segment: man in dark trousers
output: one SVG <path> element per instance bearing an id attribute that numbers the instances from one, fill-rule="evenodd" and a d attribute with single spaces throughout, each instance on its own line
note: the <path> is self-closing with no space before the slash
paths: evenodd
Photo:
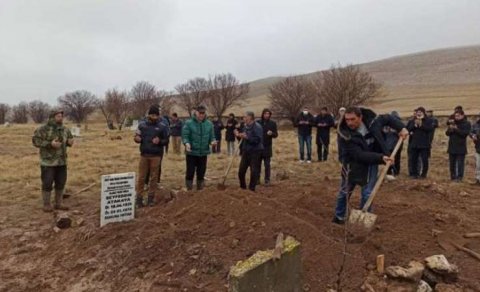
<path id="1" fill-rule="evenodd" d="M 262 116 L 259 122 L 263 129 L 263 144 L 264 148 L 261 156 L 259 176 L 261 175 L 261 166 L 263 161 L 265 169 L 265 173 L 264 182 L 266 186 L 270 185 L 271 169 L 270 162 L 271 164 L 271 158 L 273 153 L 272 149 L 273 139 L 278 138 L 277 123 L 271 120 L 272 112 L 267 108 L 262 111 Z"/>
<path id="2" fill-rule="evenodd" d="M 471 132 L 471 124 L 466 118 L 463 110 L 458 110 L 455 114 L 454 119 L 454 123 L 450 123 L 446 131 L 446 134 L 449 138 L 448 148 L 450 167 L 450 172 L 451 180 L 461 182 L 463 178 L 464 174 L 465 156 L 467 153 L 467 143 L 466 141 Z"/>
<path id="3" fill-rule="evenodd" d="M 181 144 L 182 146 L 181 137 L 181 133 L 183 125 L 183 123 L 178 117 L 177 113 L 173 113 L 171 118 L 170 121 L 170 134 L 173 147 L 173 150 L 175 154 L 180 154 L 181 152 Z"/>
<path id="4" fill-rule="evenodd" d="M 214 116 L 212 121 L 213 125 L 215 138 L 217 142 L 216 144 L 212 145 L 212 153 L 221 153 L 221 148 L 222 130 L 225 128 L 220 118 L 216 116 Z"/>
<path id="5" fill-rule="evenodd" d="M 149 108 L 147 119 L 139 123 L 138 128 L 135 134 L 134 141 L 140 145 L 140 151 L 141 155 L 139 164 L 139 168 L 136 187 L 137 198 L 136 201 L 136 205 L 140 208 L 144 206 L 143 194 L 144 188 L 144 184 L 146 180 L 146 176 L 149 176 L 148 183 L 148 191 L 147 206 L 154 206 L 154 202 L 155 192 L 158 187 L 159 172 L 161 168 L 161 163 L 165 146 L 168 142 L 169 136 L 168 126 L 163 123 L 159 122 L 160 114 L 158 106 L 154 105 Z"/>
<path id="6" fill-rule="evenodd" d="M 428 115 L 426 116 L 432 120 L 433 130 L 431 133 L 430 138 L 430 144 L 428 157 L 430 158 L 431 156 L 431 151 L 435 134 L 436 129 L 439 127 L 439 122 L 437 118 L 433 116 L 433 110 L 427 110 L 426 114 Z"/>
<path id="7" fill-rule="evenodd" d="M 235 145 L 236 141 L 234 131 L 236 128 L 238 123 L 233 113 L 230 113 L 225 127 L 226 131 L 225 135 L 225 139 L 227 143 L 227 153 L 229 156 L 234 155 L 235 149 Z"/>
<path id="8" fill-rule="evenodd" d="M 409 140 L 411 151 L 409 161 L 412 164 L 410 170 L 413 172 L 409 175 L 414 178 L 426 178 L 428 173 L 429 165 L 429 153 L 431 133 L 433 130 L 433 124 L 431 119 L 426 116 L 425 108 L 420 107 L 416 109 L 416 114 L 415 118 L 410 120 L 407 125 L 407 129 L 412 134 Z M 421 173 L 419 173 L 419 164 L 418 166 L 419 156 L 421 160 Z"/>
<path id="9" fill-rule="evenodd" d="M 475 123 L 474 124 L 472 128 L 471 137 L 474 143 L 476 152 L 475 155 L 476 159 L 476 163 L 475 180 L 474 185 L 480 186 L 480 115 L 479 113 L 477 122 Z"/>
<path id="10" fill-rule="evenodd" d="M 339 127 L 339 134 L 344 145 L 345 149 L 345 157 L 343 164 L 341 188 L 337 196 L 337 203 L 333 223 L 342 224 L 345 222 L 347 199 L 352 193 L 356 185 L 362 186 L 361 195 L 360 210 L 367 201 L 372 191 L 377 179 L 378 169 L 378 165 L 393 162 L 389 156 L 390 154 L 386 146 L 382 131 L 386 125 L 398 131 L 400 137 L 404 139 L 408 136 L 408 132 L 401 121 L 389 115 L 383 115 L 377 116 L 374 112 L 369 109 L 356 107 L 351 107 L 346 109 L 344 117 Z"/>
<path id="11" fill-rule="evenodd" d="M 397 143 L 400 138 L 397 131 L 389 126 L 385 126 L 383 130 L 385 138 L 385 141 L 388 151 L 391 152 L 393 151 Z M 389 168 L 388 173 L 387 179 L 393 180 L 395 176 L 399 175 L 400 171 L 401 163 L 401 156 L 403 145 L 403 143 L 394 157 L 395 161 L 393 165 Z M 392 111 L 390 115 L 395 118 L 401 121 L 401 119 L 397 111 Z"/>
<path id="12" fill-rule="evenodd" d="M 40 156 L 41 180 L 42 184 L 43 212 L 52 212 L 53 210 L 51 203 L 51 193 L 54 186 L 55 191 L 55 201 L 54 208 L 60 210 L 69 210 L 63 203 L 63 195 L 65 186 L 67 179 L 67 148 L 73 146 L 74 141 L 72 133 L 63 124 L 64 112 L 58 109 L 51 112 L 47 123 L 36 129 L 32 138 L 32 142 L 35 147 L 39 148 Z"/>
<path id="13" fill-rule="evenodd" d="M 304 162 L 311 163 L 312 157 L 311 158 L 312 148 L 312 128 L 314 124 L 314 119 L 312 115 L 307 108 L 304 108 L 297 118 L 294 125 L 298 130 L 298 140 L 299 146 L 300 162 L 302 163 Z M 307 158 L 305 161 L 305 146 L 307 150 Z"/>
<path id="14" fill-rule="evenodd" d="M 328 111 L 327 107 L 323 107 L 320 112 L 321 113 L 314 118 L 314 124 L 317 129 L 317 134 L 316 139 L 317 149 L 318 161 L 326 161 L 328 158 L 330 138 L 330 129 L 335 126 L 335 122 L 332 116 Z"/>
<path id="15" fill-rule="evenodd" d="M 213 124 L 206 117 L 206 107 L 200 104 L 196 109 L 192 118 L 191 118 L 185 122 L 182 131 L 182 141 L 185 146 L 186 156 L 186 178 L 185 176 L 187 190 L 193 190 L 193 180 L 196 172 L 197 180 L 197 190 L 202 190 L 205 185 L 204 181 L 207 165 L 207 157 L 210 153 L 210 146 L 215 145 L 217 142 L 214 137 Z"/>
<path id="16" fill-rule="evenodd" d="M 243 132 L 236 130 L 235 135 L 242 140 L 242 154 L 238 174 L 241 189 L 247 189 L 246 178 L 245 178 L 247 169 L 250 168 L 250 180 L 248 190 L 255 191 L 260 171 L 261 157 L 264 149 L 263 142 L 263 130 L 261 125 L 255 121 L 254 113 L 249 111 L 245 113 L 244 119 L 245 127 Z"/>

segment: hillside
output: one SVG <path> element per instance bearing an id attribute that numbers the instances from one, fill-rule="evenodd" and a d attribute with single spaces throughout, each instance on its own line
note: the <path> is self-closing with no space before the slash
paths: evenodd
<path id="1" fill-rule="evenodd" d="M 383 83 L 388 95 L 373 101 L 372 106 L 377 110 L 381 112 L 397 110 L 403 115 L 409 114 L 412 109 L 420 105 L 433 109 L 439 114 L 448 114 L 456 104 L 462 104 L 469 114 L 477 113 L 480 109 L 480 45 L 474 46 L 441 49 L 393 57 L 359 65 L 365 70 L 369 72 L 379 81 Z M 283 78 L 281 77 L 272 77 L 251 82 L 251 90 L 247 103 L 243 108 L 252 108 L 257 111 L 269 104 L 267 96 L 269 86 Z M 308 75 L 317 73 L 313 72 Z"/>

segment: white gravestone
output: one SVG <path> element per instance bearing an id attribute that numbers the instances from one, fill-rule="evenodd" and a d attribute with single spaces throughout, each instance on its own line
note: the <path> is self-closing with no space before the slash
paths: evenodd
<path id="1" fill-rule="evenodd" d="M 72 127 L 71 130 L 72 135 L 75 137 L 79 137 L 81 136 L 80 133 L 80 127 Z"/>
<path id="2" fill-rule="evenodd" d="M 137 120 L 133 120 L 132 123 L 132 125 L 130 129 L 134 131 L 137 130 L 139 123 L 139 121 Z"/>
<path id="3" fill-rule="evenodd" d="M 101 207 L 100 226 L 103 226 L 109 223 L 115 222 L 126 221 L 134 219 L 135 203 L 136 194 L 135 189 L 135 175 L 134 171 L 129 173 L 114 174 L 108 175 L 103 175 L 101 178 L 102 183 L 101 187 L 102 191 L 101 196 Z"/>

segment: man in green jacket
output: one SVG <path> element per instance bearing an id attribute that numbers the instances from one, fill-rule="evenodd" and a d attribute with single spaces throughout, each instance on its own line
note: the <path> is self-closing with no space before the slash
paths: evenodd
<path id="1" fill-rule="evenodd" d="M 204 188 L 204 177 L 206 172 L 207 162 L 207 157 L 210 153 L 210 145 L 214 146 L 217 142 L 214 136 L 213 124 L 206 117 L 206 110 L 205 106 L 200 105 L 196 109 L 192 118 L 186 121 L 182 129 L 182 141 L 185 146 L 186 156 L 186 186 L 187 190 L 193 190 L 193 179 L 196 172 L 197 180 L 197 190 L 200 190 Z"/>
<path id="2" fill-rule="evenodd" d="M 60 210 L 68 210 L 68 208 L 62 205 L 63 194 L 67 178 L 67 147 L 71 147 L 74 143 L 73 136 L 69 129 L 63 126 L 63 110 L 53 110 L 46 124 L 36 129 L 32 138 L 32 142 L 35 147 L 39 148 L 40 156 L 41 176 L 42 186 L 43 208 L 43 212 L 53 212 L 50 200 L 53 183 L 55 185 L 55 203 L 54 208 Z"/>

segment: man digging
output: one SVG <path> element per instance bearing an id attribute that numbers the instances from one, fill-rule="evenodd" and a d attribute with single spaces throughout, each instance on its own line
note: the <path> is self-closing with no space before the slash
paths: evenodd
<path id="1" fill-rule="evenodd" d="M 373 189 L 377 179 L 378 169 L 378 165 L 393 161 L 388 155 L 390 154 L 386 146 L 382 131 L 385 126 L 389 126 L 399 132 L 399 136 L 404 139 L 408 136 L 408 132 L 402 122 L 388 114 L 377 116 L 374 112 L 369 109 L 356 107 L 350 107 L 346 111 L 339 127 L 339 136 L 344 146 L 344 153 L 345 157 L 343 163 L 341 187 L 337 196 L 337 203 L 333 223 L 340 224 L 344 224 L 345 220 L 347 202 L 356 185 L 362 186 L 360 208 L 361 210 L 367 201 Z"/>
<path id="2" fill-rule="evenodd" d="M 74 141 L 73 136 L 69 129 L 63 127 L 63 118 L 64 114 L 62 110 L 53 110 L 50 115 L 48 122 L 44 125 L 35 130 L 32 140 L 33 145 L 39 149 L 40 155 L 41 176 L 42 186 L 43 212 L 52 212 L 51 199 L 51 193 L 54 183 L 55 193 L 55 203 L 54 208 L 58 210 L 68 210 L 68 208 L 62 205 L 63 195 L 65 186 L 67 179 L 67 147 L 73 146 Z"/>

